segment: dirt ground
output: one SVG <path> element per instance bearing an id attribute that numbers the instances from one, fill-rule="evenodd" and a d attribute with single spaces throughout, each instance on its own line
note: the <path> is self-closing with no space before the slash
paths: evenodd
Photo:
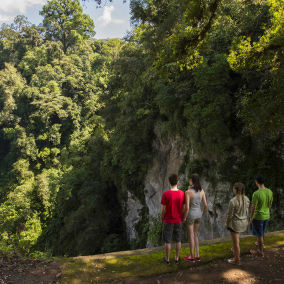
<path id="1" fill-rule="evenodd" d="M 264 259 L 249 255 L 242 256 L 242 266 L 236 266 L 229 264 L 224 260 L 213 261 L 211 263 L 199 266 L 192 264 L 189 269 L 170 274 L 165 274 L 158 276 L 145 279 L 127 279 L 114 282 L 120 284 L 164 284 L 207 283 L 227 283 L 234 284 L 239 283 L 243 284 L 260 283 L 284 283 L 284 247 L 266 250 Z M 49 284 L 56 283 L 60 280 L 61 272 L 58 262 L 46 262 L 38 260 L 27 260 L 16 257 L 9 258 L 5 257 L 0 257 L 0 284 Z M 87 283 L 82 279 L 82 283 Z M 173 263 L 170 265 L 177 265 Z"/>
<path id="2" fill-rule="evenodd" d="M 175 273 L 153 277 L 145 279 L 137 280 L 126 279 L 126 280 L 117 281 L 116 284 L 183 284 L 188 283 L 192 284 L 213 283 L 247 284 L 258 283 L 264 284 L 269 283 L 284 283 L 284 247 L 276 248 L 265 251 L 265 258 L 260 258 L 250 255 L 246 255 L 241 257 L 242 263 L 241 267 L 229 264 L 224 260 L 219 260 L 203 266 L 194 267 L 195 264 L 191 264 L 192 267 L 186 270 L 181 270 Z M 172 265 L 177 265 L 173 263 Z"/>
<path id="3" fill-rule="evenodd" d="M 0 259 L 0 284 L 51 284 L 57 282 L 61 275 L 61 271 L 59 267 L 57 262 L 47 262 L 40 260 L 21 259 L 16 256 L 10 257 L 2 256 Z"/>

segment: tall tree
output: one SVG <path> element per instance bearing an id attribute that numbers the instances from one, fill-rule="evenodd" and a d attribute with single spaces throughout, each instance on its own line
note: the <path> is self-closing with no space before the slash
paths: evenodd
<path id="1" fill-rule="evenodd" d="M 56 41 L 62 42 L 64 52 L 67 53 L 68 48 L 73 47 L 77 40 L 82 39 L 87 39 L 91 36 L 95 35 L 94 27 L 94 23 L 92 19 L 87 15 L 83 14 L 83 10 L 80 4 L 79 0 L 52 0 L 43 6 L 43 10 L 39 13 L 44 17 L 43 25 L 46 29 L 46 39 Z"/>

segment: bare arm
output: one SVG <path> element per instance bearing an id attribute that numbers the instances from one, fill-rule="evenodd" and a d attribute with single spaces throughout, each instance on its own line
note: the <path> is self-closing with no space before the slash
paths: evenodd
<path id="1" fill-rule="evenodd" d="M 185 201 L 183 215 L 183 222 L 185 222 L 187 216 L 189 211 L 189 203 L 190 197 L 189 192 L 185 192 Z"/>
<path id="2" fill-rule="evenodd" d="M 232 218 L 227 217 L 227 221 L 226 221 L 225 225 L 227 228 L 229 223 L 231 219 Z"/>
<path id="3" fill-rule="evenodd" d="M 269 210 L 271 210 L 272 205 L 272 201 L 270 204 L 270 206 Z"/>
<path id="4" fill-rule="evenodd" d="M 225 225 L 227 228 L 229 223 L 233 217 L 234 213 L 234 207 L 232 201 L 233 200 L 230 200 L 228 209 L 227 218 Z"/>
<path id="5" fill-rule="evenodd" d="M 205 193 L 203 189 L 202 201 L 203 203 L 203 211 L 202 215 L 203 217 L 207 209 L 207 203 Z"/>
<path id="6" fill-rule="evenodd" d="M 182 217 L 182 222 L 185 222 L 186 216 L 186 204 L 183 204 L 182 207 L 183 216 Z"/>
<path id="7" fill-rule="evenodd" d="M 163 220 L 165 212 L 166 206 L 164 205 L 162 205 L 161 214 L 161 222 L 163 222 Z"/>
<path id="8" fill-rule="evenodd" d="M 252 224 L 254 214 L 256 209 L 256 205 L 254 204 L 252 204 L 250 218 L 250 223 Z"/>

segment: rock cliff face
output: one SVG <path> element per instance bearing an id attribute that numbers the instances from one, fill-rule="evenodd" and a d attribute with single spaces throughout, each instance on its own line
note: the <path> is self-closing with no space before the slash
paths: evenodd
<path id="1" fill-rule="evenodd" d="M 151 216 L 156 216 L 161 210 L 161 206 L 160 204 L 162 196 L 164 192 L 170 189 L 170 186 L 168 182 L 168 176 L 173 173 L 177 174 L 180 166 L 186 153 L 186 145 L 179 142 L 179 140 L 172 137 L 168 137 L 167 139 L 163 139 L 159 135 L 153 146 L 156 150 L 157 154 L 149 168 L 146 176 L 145 183 L 145 200 Z M 185 179 L 184 174 L 178 178 L 180 178 L 180 187 L 183 183 Z"/>
<path id="2" fill-rule="evenodd" d="M 141 222 L 140 214 L 141 208 L 142 210 L 142 205 L 138 199 L 129 192 L 128 193 L 127 200 L 125 205 L 127 210 L 127 213 L 125 217 L 126 231 L 128 241 L 131 243 L 135 241 L 137 237 L 137 233 L 138 233 L 135 228 L 135 227 L 140 220 Z"/>
<path id="3" fill-rule="evenodd" d="M 171 188 L 168 183 L 168 176 L 172 173 L 178 173 L 180 167 L 186 154 L 186 144 L 179 141 L 179 139 L 171 136 L 164 138 L 158 135 L 154 145 L 157 154 L 149 168 L 145 180 L 145 202 L 150 215 L 154 217 L 160 213 L 161 207 L 160 203 L 163 193 Z M 205 240 L 227 236 L 229 236 L 229 232 L 225 229 L 225 225 L 229 200 L 233 197 L 233 192 L 229 183 L 219 183 L 213 189 L 212 185 L 203 178 L 201 178 L 201 184 L 206 194 L 208 209 L 202 221 L 199 231 L 200 240 Z M 127 228 L 128 238 L 132 242 L 137 235 L 133 226 L 139 221 L 139 211 L 142 207 L 138 200 L 136 200 L 129 195 L 127 205 L 129 209 L 125 220 Z M 186 175 L 179 175 L 180 180 L 179 189 L 186 180 Z M 151 245 L 148 241 L 148 246 L 152 246 Z"/>
<path id="4" fill-rule="evenodd" d="M 145 181 L 145 199 L 150 215 L 155 216 L 160 212 L 161 207 L 160 203 L 163 192 L 169 190 L 168 177 L 171 173 L 178 173 L 180 167 L 186 154 L 186 147 L 185 143 L 181 143 L 178 138 L 170 137 L 170 136 L 165 140 L 158 136 L 158 138 L 154 145 L 158 153 L 149 169 Z M 203 178 L 201 178 L 201 184 L 206 194 L 208 209 L 203 219 L 199 232 L 200 236 L 200 240 L 204 240 L 227 236 L 229 236 L 229 232 L 225 229 L 225 225 L 229 200 L 233 197 L 233 193 L 229 183 L 218 183 L 215 188 Z M 185 175 L 179 175 L 180 181 L 179 187 L 181 187 L 186 180 Z"/>

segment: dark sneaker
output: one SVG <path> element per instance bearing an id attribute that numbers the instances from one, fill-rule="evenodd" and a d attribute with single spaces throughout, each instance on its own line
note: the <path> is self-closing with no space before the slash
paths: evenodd
<path id="1" fill-rule="evenodd" d="M 168 261 L 164 258 L 166 257 L 163 257 L 163 261 L 168 265 L 170 265 L 170 261 Z"/>
<path id="2" fill-rule="evenodd" d="M 177 261 L 175 258 L 175 262 L 177 265 L 180 261 L 180 257 Z"/>

